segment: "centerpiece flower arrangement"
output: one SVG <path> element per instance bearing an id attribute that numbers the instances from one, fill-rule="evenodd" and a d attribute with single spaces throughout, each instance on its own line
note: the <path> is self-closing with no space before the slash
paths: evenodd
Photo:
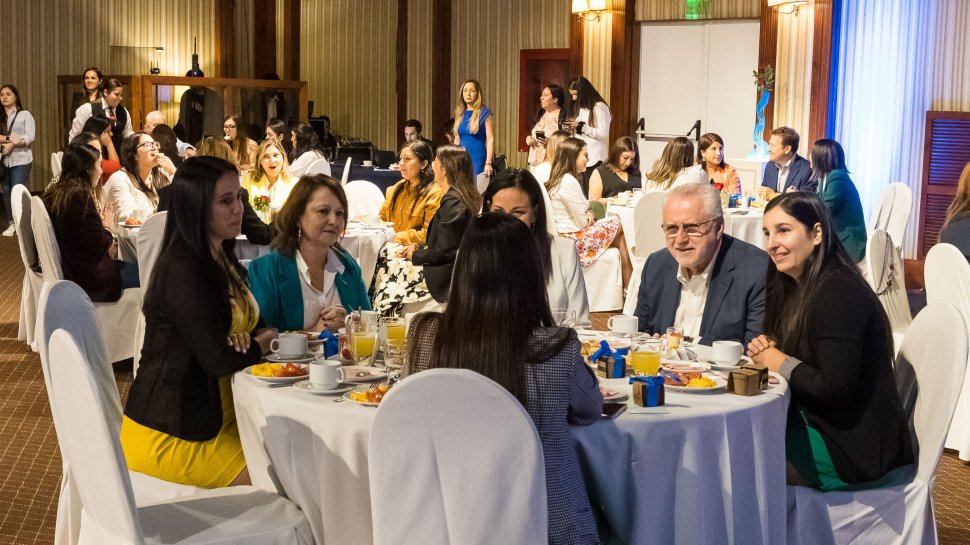
<path id="1" fill-rule="evenodd" d="M 775 76 L 775 71 L 771 65 L 767 65 L 762 69 L 753 71 L 756 87 L 760 94 L 757 106 L 757 122 L 753 134 L 754 149 L 747 156 L 748 159 L 765 161 L 768 157 L 768 145 L 762 136 L 766 125 L 765 116 L 765 109 L 770 99 Z"/>
<path id="2" fill-rule="evenodd" d="M 268 223 L 271 201 L 269 196 L 263 195 L 258 195 L 253 198 L 252 205 L 257 214 L 264 222 Z"/>

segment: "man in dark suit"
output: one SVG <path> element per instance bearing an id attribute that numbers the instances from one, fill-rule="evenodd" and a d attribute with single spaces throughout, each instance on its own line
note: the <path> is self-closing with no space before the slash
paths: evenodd
<path id="1" fill-rule="evenodd" d="M 809 161 L 797 154 L 800 138 L 797 132 L 792 128 L 783 126 L 773 130 L 769 139 L 768 153 L 770 161 L 766 164 L 762 181 L 762 185 L 777 193 L 783 193 L 789 191 L 808 191 L 815 192 L 818 182 L 813 179 Z"/>
<path id="2" fill-rule="evenodd" d="M 680 328 L 685 334 L 708 346 L 715 340 L 733 340 L 746 344 L 761 332 L 765 301 L 765 280 L 768 258 L 766 253 L 753 245 L 723 234 L 724 224 L 719 192 L 706 184 L 686 184 L 671 191 L 664 204 L 662 227 L 666 235 L 667 248 L 650 255 L 644 268 L 636 309 L 640 331 L 652 334 L 663 334 L 669 326 Z"/>
<path id="3" fill-rule="evenodd" d="M 423 141 L 431 147 L 434 152 L 436 149 L 436 145 L 430 140 L 421 135 L 423 127 L 419 120 L 413 119 L 408 119 L 404 125 L 404 132 L 405 142 L 409 142 L 415 140 L 419 140 Z"/>

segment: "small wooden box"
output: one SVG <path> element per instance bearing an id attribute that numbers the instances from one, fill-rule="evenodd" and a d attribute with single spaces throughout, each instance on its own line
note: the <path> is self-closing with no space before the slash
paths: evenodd
<path id="1" fill-rule="evenodd" d="M 768 371 L 766 367 L 751 364 L 747 364 L 738 369 L 731 371 L 729 375 L 726 387 L 727 391 L 740 395 L 749 396 L 757 394 L 768 388 Z"/>

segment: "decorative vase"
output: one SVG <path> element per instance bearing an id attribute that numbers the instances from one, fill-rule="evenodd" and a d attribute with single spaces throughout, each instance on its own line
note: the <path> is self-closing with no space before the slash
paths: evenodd
<path id="1" fill-rule="evenodd" d="M 754 149 L 745 158 L 753 160 L 768 160 L 768 145 L 762 136 L 766 124 L 765 115 L 765 109 L 770 99 L 771 95 L 770 90 L 764 89 L 761 93 L 757 106 L 757 122 L 753 134 Z"/>

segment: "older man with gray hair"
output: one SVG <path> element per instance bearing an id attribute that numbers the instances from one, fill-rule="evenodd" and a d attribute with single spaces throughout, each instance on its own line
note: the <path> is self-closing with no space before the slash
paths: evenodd
<path id="1" fill-rule="evenodd" d="M 155 127 L 162 124 L 166 124 L 166 120 L 163 114 L 159 110 L 148 112 L 143 127 L 143 131 L 151 135 Z M 195 148 L 192 144 L 186 143 L 177 138 L 176 141 L 176 146 L 180 157 L 187 158 L 195 156 L 196 152 Z"/>
<path id="2" fill-rule="evenodd" d="M 691 183 L 673 189 L 664 201 L 662 227 L 666 237 L 667 247 L 650 255 L 644 268 L 636 309 L 640 331 L 663 335 L 668 327 L 676 327 L 698 342 L 708 345 L 717 340 L 732 340 L 746 344 L 761 332 L 765 301 L 765 282 L 768 260 L 767 254 L 757 247 L 724 234 L 724 222 L 719 193 L 707 184 Z"/>

